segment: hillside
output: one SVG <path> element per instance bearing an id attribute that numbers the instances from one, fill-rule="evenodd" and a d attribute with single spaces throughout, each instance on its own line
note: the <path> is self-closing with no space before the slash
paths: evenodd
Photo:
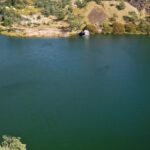
<path id="1" fill-rule="evenodd" d="M 84 27 L 91 31 L 91 33 L 101 33 L 106 34 L 110 33 L 117 34 L 150 34 L 150 2 L 145 0 L 140 0 L 136 1 L 132 0 L 124 1 L 103 1 L 97 0 L 93 1 L 89 0 L 42 0 L 0 0 L 1 5 L 0 8 L 0 33 L 12 36 L 31 37 L 67 37 L 79 33 Z"/>

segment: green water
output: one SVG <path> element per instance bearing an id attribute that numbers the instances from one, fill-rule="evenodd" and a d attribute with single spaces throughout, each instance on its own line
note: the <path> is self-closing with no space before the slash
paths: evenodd
<path id="1" fill-rule="evenodd" d="M 76 38 L 66 39 L 18 39 L 0 36 L 0 135 L 7 134 L 15 136 L 20 136 L 27 145 L 28 150 L 150 150 L 150 37 L 146 36 L 96 36 L 89 39 Z"/>

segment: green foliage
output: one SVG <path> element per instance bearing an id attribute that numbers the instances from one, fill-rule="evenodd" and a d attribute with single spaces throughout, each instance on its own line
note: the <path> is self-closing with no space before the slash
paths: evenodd
<path id="1" fill-rule="evenodd" d="M 124 21 L 128 23 L 134 21 L 130 16 L 123 16 Z"/>
<path id="2" fill-rule="evenodd" d="M 67 20 L 70 25 L 70 28 L 73 30 L 79 30 L 81 27 L 82 23 L 81 19 L 83 19 L 74 15 L 72 14 L 74 13 L 69 13 L 68 15 L 68 19 Z"/>
<path id="3" fill-rule="evenodd" d="M 140 32 L 147 34 L 150 34 L 150 24 L 147 22 L 143 20 L 142 19 L 138 27 L 140 28 L 138 28 Z"/>
<path id="4" fill-rule="evenodd" d="M 105 22 L 104 24 L 103 22 L 102 31 L 104 34 L 108 34 L 112 33 L 113 29 L 111 25 L 107 22 Z"/>
<path id="5" fill-rule="evenodd" d="M 128 13 L 130 14 L 127 16 L 123 16 L 123 18 L 127 23 L 130 22 L 134 22 L 138 21 L 138 17 L 136 13 L 137 12 L 132 11 Z"/>
<path id="6" fill-rule="evenodd" d="M 134 21 L 136 21 L 138 18 L 137 14 L 135 13 L 137 12 L 131 11 L 130 10 L 129 15 L 132 19 Z"/>
<path id="7" fill-rule="evenodd" d="M 70 0 L 60 0 L 56 1 L 50 0 L 46 0 L 40 1 L 42 0 L 37 0 L 36 4 L 36 8 L 37 7 L 43 8 L 42 13 L 46 16 L 52 15 L 56 16 L 59 20 L 64 19 L 65 16 L 67 12 L 66 5 L 69 5 L 70 4 Z"/>
<path id="8" fill-rule="evenodd" d="M 2 25 L 6 26 L 10 26 L 11 25 L 14 23 L 16 23 L 20 21 L 20 16 L 16 11 L 15 9 L 11 8 L 8 7 L 8 8 L 5 7 L 0 10 L 2 15 L 3 15 L 3 20 Z"/>
<path id="9" fill-rule="evenodd" d="M 85 7 L 87 3 L 86 0 L 77 0 L 76 3 L 76 5 L 80 8 L 81 8 Z"/>
<path id="10" fill-rule="evenodd" d="M 21 143 L 20 139 L 21 141 L 21 138 L 17 137 L 12 137 L 4 135 L 3 137 L 3 141 L 0 146 L 0 150 L 26 150 L 26 145 Z"/>
<path id="11" fill-rule="evenodd" d="M 120 1 L 122 2 L 118 2 L 120 3 L 116 6 L 118 10 L 124 10 L 126 6 L 124 1 Z"/>
<path id="12" fill-rule="evenodd" d="M 26 6 L 24 5 L 28 4 L 27 1 L 27 0 L 6 0 L 5 4 L 6 2 L 6 6 L 14 6 L 18 8 L 22 8 Z"/>

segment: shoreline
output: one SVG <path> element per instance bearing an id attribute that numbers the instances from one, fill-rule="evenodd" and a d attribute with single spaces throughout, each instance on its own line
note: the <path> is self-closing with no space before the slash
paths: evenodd
<path id="1" fill-rule="evenodd" d="M 60 32 L 55 34 L 55 33 L 42 34 L 38 34 L 38 32 L 33 34 L 28 34 L 20 33 L 18 34 L 17 32 L 13 32 L 3 31 L 4 32 L 0 32 L 0 35 L 9 36 L 7 37 L 22 38 L 28 38 L 26 39 L 35 38 L 67 38 L 71 37 L 78 36 L 79 32 Z M 145 35 L 143 36 L 150 36 L 149 34 L 141 33 L 124 33 L 120 34 L 108 33 L 100 33 L 96 34 L 90 34 L 93 35 L 107 35 L 105 36 L 110 35 L 112 35 L 117 36 L 115 35 L 121 36 L 130 35 L 141 36 Z"/>
<path id="2" fill-rule="evenodd" d="M 11 37 L 24 38 L 67 38 L 73 36 L 78 35 L 79 31 L 72 31 L 72 32 L 60 30 L 61 29 L 48 28 L 36 29 L 28 28 L 20 32 L 19 30 L 19 32 L 15 31 L 11 31 L 7 30 L 3 31 L 0 32 L 0 35 L 3 35 Z"/>
<path id="3" fill-rule="evenodd" d="M 51 27 L 51 28 L 47 26 L 33 27 L 15 27 L 17 26 L 13 27 L 6 28 L 0 32 L 0 35 L 4 35 L 9 37 L 24 38 L 67 38 L 75 36 L 78 36 L 81 31 L 81 30 L 72 31 L 64 28 L 63 29 L 61 28 Z M 106 33 L 102 32 L 98 33 L 92 33 L 92 31 L 89 33 L 92 35 L 117 35 L 121 36 L 128 35 L 135 35 L 140 36 L 144 35 L 146 36 L 150 36 L 150 34 L 145 33 L 141 32 L 137 32 L 129 33 L 131 32 L 115 33 Z"/>

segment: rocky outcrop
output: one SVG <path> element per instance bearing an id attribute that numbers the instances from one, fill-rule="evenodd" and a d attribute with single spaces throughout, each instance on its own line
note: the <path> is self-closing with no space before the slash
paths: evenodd
<path id="1" fill-rule="evenodd" d="M 96 7 L 92 9 L 88 16 L 89 21 L 90 23 L 98 26 L 99 25 L 103 23 L 107 17 L 107 15 L 99 8 Z"/>
<path id="2" fill-rule="evenodd" d="M 139 10 L 142 11 L 140 10 L 144 9 L 147 2 L 147 0 L 128 0 L 128 2 Z"/>

